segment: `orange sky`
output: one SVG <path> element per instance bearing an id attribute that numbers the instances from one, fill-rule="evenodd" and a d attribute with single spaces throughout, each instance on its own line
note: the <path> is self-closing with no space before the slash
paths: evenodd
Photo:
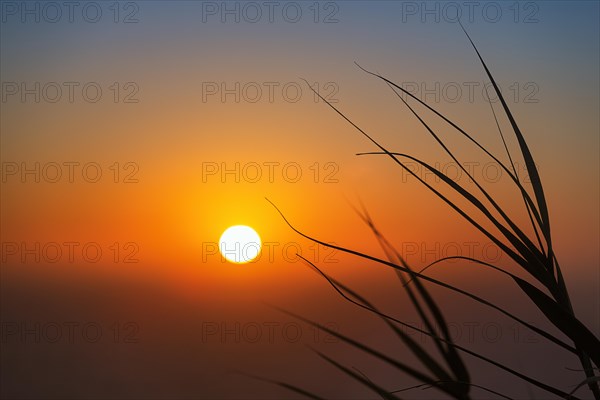
<path id="1" fill-rule="evenodd" d="M 22 23 L 8 15 L 2 25 L 1 182 L 1 206 L 3 314 L 15 320 L 134 320 L 142 327 L 143 351 L 108 346 L 98 353 L 126 356 L 130 350 L 135 360 L 112 375 L 105 371 L 114 362 L 83 346 L 77 354 L 113 384 L 134 373 L 136 385 L 127 394 L 145 397 L 144 382 L 166 397 L 179 384 L 181 397 L 194 397 L 198 385 L 208 393 L 234 399 L 240 392 L 209 368 L 211 359 L 221 372 L 237 364 L 276 373 L 278 364 L 300 357 L 300 366 L 313 366 L 308 356 L 286 342 L 258 347 L 193 342 L 202 334 L 203 322 L 287 321 L 264 303 L 288 306 L 309 315 L 326 318 L 365 337 L 382 339 L 365 328 L 366 317 L 355 317 L 324 282 L 294 257 L 295 251 L 412 319 L 417 317 L 398 293 L 391 271 L 313 244 L 292 231 L 266 199 L 272 200 L 298 229 L 317 238 L 383 257 L 376 240 L 351 208 L 363 202 L 380 229 L 416 269 L 446 255 L 472 256 L 494 262 L 521 275 L 506 255 L 497 256 L 494 245 L 393 162 L 383 155 L 355 156 L 378 149 L 309 90 L 303 78 L 389 150 L 412 154 L 454 175 L 457 167 L 386 85 L 360 70 L 354 62 L 406 85 L 470 133 L 504 162 L 508 159 L 481 87 L 488 80 L 462 32 L 452 23 L 420 23 L 417 15 L 400 24 L 401 2 L 339 2 L 339 24 L 314 23 L 309 8 L 300 23 L 220 23 L 218 18 L 200 23 L 200 2 L 140 2 L 140 23 Z M 542 2 L 540 23 L 515 23 L 507 8 L 501 23 L 470 22 L 467 27 L 499 83 L 533 153 L 542 178 L 550 212 L 555 249 L 582 320 L 598 333 L 598 292 L 600 221 L 599 159 L 597 6 L 582 1 L 573 7 L 557 2 Z M 518 223 L 529 226 L 522 201 L 506 174 L 474 147 L 421 107 L 416 109 Z M 267 245 L 257 262 L 241 265 L 224 262 L 214 246 L 225 228 L 239 223 L 253 227 Z M 429 271 L 433 275 L 507 302 L 507 306 L 519 310 L 523 299 L 506 295 L 495 274 L 470 266 L 448 264 Z M 436 288 L 455 320 L 502 321 Z M 164 382 L 152 382 L 149 361 L 139 354 L 155 355 L 158 365 L 181 363 Z M 523 180 L 528 181 L 516 141 L 502 115 L 499 120 Z M 55 348 L 43 348 L 35 371 L 43 373 L 43 353 L 53 360 Z M 249 384 L 253 392 L 276 398 L 282 393 Z M 422 170 L 416 173 L 437 188 L 444 186 Z M 475 191 L 467 176 L 456 177 L 456 182 Z M 310 372 L 318 387 L 327 389 L 316 370 Z M 197 361 L 202 383 L 195 382 L 192 367 Z M 73 101 L 68 98 L 68 82 L 76 82 Z M 89 99 L 98 86 L 103 93 L 96 103 Z M 20 350 L 11 350 L 7 363 L 20 358 Z M 535 346 L 532 353 L 541 358 L 546 350 Z M 59 100 L 53 103 L 56 87 L 63 91 Z M 287 375 L 302 374 L 288 364 Z M 458 86 L 461 92 L 457 102 L 451 94 Z M 86 389 L 80 386 L 70 394 L 81 395 Z M 508 357 L 499 345 L 497 355 Z M 540 317 L 527 309 L 528 318 Z M 467 88 L 474 87 L 472 102 Z"/>

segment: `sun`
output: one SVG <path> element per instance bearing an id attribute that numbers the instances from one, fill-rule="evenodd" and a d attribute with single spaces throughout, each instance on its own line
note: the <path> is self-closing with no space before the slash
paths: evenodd
<path id="1" fill-rule="evenodd" d="M 243 225 L 235 225 L 226 229 L 221 236 L 219 242 L 219 249 L 224 258 L 231 262 L 240 264 L 250 262 L 256 259 L 260 253 L 261 247 L 261 241 L 260 237 L 255 230 L 250 227 Z"/>

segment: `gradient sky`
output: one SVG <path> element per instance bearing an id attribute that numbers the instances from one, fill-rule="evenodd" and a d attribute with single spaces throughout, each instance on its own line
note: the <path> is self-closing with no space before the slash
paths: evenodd
<path id="1" fill-rule="evenodd" d="M 379 156 L 356 157 L 355 153 L 378 150 L 322 101 L 317 101 L 302 79 L 318 85 L 320 93 L 388 149 L 412 154 L 452 172 L 451 161 L 385 84 L 360 70 L 354 62 L 406 86 L 471 133 L 504 162 L 507 158 L 484 92 L 485 73 L 465 35 L 453 20 L 454 5 L 460 5 L 463 23 L 499 83 L 536 159 L 548 200 L 556 250 L 579 318 L 599 334 L 600 148 L 599 4 L 594 1 L 477 2 L 470 19 L 465 3 L 384 1 L 278 2 L 271 22 L 263 2 L 258 2 L 263 16 L 253 23 L 254 11 L 247 3 L 186 1 L 80 2 L 70 23 L 65 7 L 59 19 L 43 2 L 1 2 L 1 150 L 2 322 L 31 324 L 97 321 L 105 330 L 101 343 L 33 343 L 11 337 L 2 340 L 2 395 L 14 398 L 296 398 L 284 390 L 226 372 L 235 369 L 293 381 L 335 397 L 363 398 L 367 393 L 350 386 L 303 345 L 317 345 L 342 359 L 375 372 L 404 388 L 414 382 L 350 352 L 341 344 L 315 340 L 307 326 L 296 343 L 277 335 L 274 344 L 262 337 L 257 343 L 205 334 L 212 326 L 275 323 L 280 328 L 291 321 L 265 304 L 276 304 L 404 353 L 384 330 L 365 326 L 374 321 L 341 301 L 324 282 L 293 257 L 294 248 L 332 273 L 414 321 L 418 319 L 387 270 L 313 245 L 291 230 L 265 198 L 272 200 L 299 229 L 318 238 L 380 256 L 383 252 L 350 206 L 363 202 L 380 228 L 417 268 L 451 252 L 494 258 L 489 241 L 393 163 Z M 499 345 L 477 340 L 473 345 L 532 372 L 542 356 L 576 369 L 578 363 L 543 343 L 524 342 L 507 320 L 436 288 L 451 317 L 465 333 L 465 322 L 501 324 L 504 335 Z M 496 167 L 470 144 L 419 108 L 449 145 L 521 224 L 528 223 L 521 201 L 506 175 L 496 178 Z M 533 308 L 523 309 L 515 288 L 492 273 L 450 263 L 430 273 L 493 298 L 533 320 L 542 320 Z M 274 250 L 256 263 L 235 266 L 209 251 L 228 225 L 251 225 Z M 74 262 L 64 254 L 54 263 L 23 253 L 23 248 L 77 242 Z M 134 322 L 139 343 L 113 343 L 111 326 Z M 58 163 L 63 177 L 54 183 L 42 175 L 39 183 L 20 169 L 36 165 L 50 174 Z M 578 382 L 559 368 L 535 372 L 567 386 Z M 79 167 L 91 163 L 103 172 L 97 183 L 89 183 Z M 91 262 L 78 250 L 91 243 L 103 252 L 99 262 Z M 505 382 L 481 365 L 478 374 L 482 382 Z M 504 254 L 495 262 L 520 274 Z M 68 181 L 68 162 L 77 162 L 73 182 Z M 518 155 L 516 139 L 507 133 L 509 149 Z M 39 82 L 39 94 L 22 95 L 22 88 L 33 88 Z M 25 6 L 39 10 L 39 23 L 34 14 L 21 14 Z M 96 88 L 103 90 L 98 102 L 89 101 Z M 222 8 L 240 9 L 239 21 Z M 65 82 L 75 82 L 71 102 Z M 239 165 L 239 176 L 221 173 Z M 519 382 L 513 393 L 530 390 Z M 252 182 L 256 164 L 262 177 Z M 100 8 L 99 22 L 88 22 Z M 473 188 L 464 175 L 457 182 Z M 291 22 L 297 9 L 302 12 L 298 22 Z M 56 85 L 63 94 L 53 103 Z M 504 115 L 499 122 L 509 132 Z M 519 158 L 520 174 L 527 175 Z"/>

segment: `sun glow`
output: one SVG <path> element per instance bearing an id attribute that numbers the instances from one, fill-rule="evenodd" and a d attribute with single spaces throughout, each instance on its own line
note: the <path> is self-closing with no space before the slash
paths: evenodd
<path id="1" fill-rule="evenodd" d="M 224 231 L 219 240 L 219 249 L 224 258 L 233 263 L 247 263 L 256 259 L 260 253 L 261 247 L 261 240 L 256 231 L 249 227 L 244 225 L 236 225 L 230 227 Z"/>

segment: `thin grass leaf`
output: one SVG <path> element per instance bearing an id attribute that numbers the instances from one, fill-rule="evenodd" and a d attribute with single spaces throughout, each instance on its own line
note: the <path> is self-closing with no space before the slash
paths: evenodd
<path id="1" fill-rule="evenodd" d="M 500 136 L 514 174 L 518 182 L 521 183 L 514 163 L 509 149 L 502 130 L 495 112 L 494 107 L 490 98 L 489 91 L 487 85 L 484 85 L 491 111 L 498 131 Z M 525 198 L 522 194 L 521 194 L 530 222 L 539 245 L 540 250 L 546 255 L 546 253 L 540 236 L 538 230 L 538 228 L 533 219 L 530 207 Z M 548 266 L 552 267 L 553 265 L 550 259 Z"/>
<path id="2" fill-rule="evenodd" d="M 569 399 L 573 397 L 570 396 L 572 395 L 583 386 L 588 385 L 594 383 L 600 382 L 600 376 L 593 376 L 587 378 L 578 384 L 569 394 Z"/>
<path id="3" fill-rule="evenodd" d="M 521 254 L 531 253 L 541 260 L 540 262 L 544 268 L 543 261 L 547 261 L 545 255 L 536 247 L 519 227 L 514 223 L 497 203 L 464 166 L 460 162 L 432 129 L 398 93 L 390 83 L 386 84 L 392 89 L 397 96 L 441 146 L 452 159 L 462 170 L 476 186 L 501 216 L 509 225 L 513 232 L 518 236 L 519 240 L 512 235 L 508 236 L 508 231 L 500 222 L 493 218 L 489 212 L 478 199 L 483 209 L 476 205 L 496 227 L 500 229 L 506 237 L 510 240 L 514 247 L 522 249 Z M 471 195 L 467 200 L 472 201 L 475 196 Z"/>
<path id="4" fill-rule="evenodd" d="M 279 386 L 291 391 L 305 396 L 310 399 L 317 400 L 325 400 L 324 398 L 291 384 L 281 381 L 266 378 L 254 375 L 239 371 L 236 371 L 236 373 L 250 378 Z"/>
<path id="5" fill-rule="evenodd" d="M 441 330 L 443 336 L 446 340 L 451 341 L 450 334 L 444 317 L 436 303 L 410 267 L 405 261 L 401 255 L 381 233 L 376 227 L 374 222 L 366 210 L 363 205 L 363 214 L 359 213 L 359 215 L 371 229 L 391 261 L 394 262 L 394 255 L 398 262 L 409 271 L 409 275 L 414 281 L 418 291 Z M 470 376 L 464 363 L 456 351 L 452 346 L 444 346 L 442 342 L 438 340 L 433 340 L 443 356 L 447 364 L 452 370 L 457 381 L 470 382 Z M 405 288 L 413 304 L 430 332 L 434 333 L 433 326 L 423 311 L 418 300 L 410 288 L 405 285 Z M 403 284 L 406 282 L 401 271 L 396 270 L 397 274 L 400 278 Z M 463 387 L 464 394 L 468 393 L 469 387 Z"/>
<path id="6" fill-rule="evenodd" d="M 280 311 L 288 314 L 330 334 L 358 349 L 382 361 L 383 361 L 420 381 L 430 383 L 435 382 L 435 380 L 417 370 L 374 349 L 362 343 L 348 337 L 340 333 L 323 326 L 315 322 L 290 312 L 280 309 Z M 452 394 L 445 388 L 439 388 L 447 393 Z"/>
<path id="7" fill-rule="evenodd" d="M 443 261 L 454 259 L 461 259 L 474 262 L 491 268 L 508 276 L 513 279 L 524 293 L 532 300 L 539 310 L 543 312 L 550 322 L 569 337 L 575 343 L 579 344 L 589 357 L 598 365 L 600 354 L 600 342 L 592 332 L 580 321 L 549 296 L 536 287 L 519 277 L 489 263 L 469 257 L 461 256 L 450 256 L 435 261 L 424 268 L 420 272 L 422 273 L 430 267 Z"/>
<path id="8" fill-rule="evenodd" d="M 335 279 L 331 278 L 311 262 L 299 255 L 297 255 L 313 267 L 320 275 L 324 277 L 333 288 L 339 294 L 346 300 L 359 307 L 364 309 L 369 312 L 394 322 L 400 325 L 430 337 L 435 336 L 429 332 L 397 319 L 387 314 L 378 311 L 378 310 L 370 308 L 365 305 L 355 301 L 346 295 L 343 291 L 346 291 L 354 297 L 356 293 Z M 495 361 L 477 353 L 447 340 L 447 343 L 452 345 L 457 349 L 506 371 L 515 376 L 543 389 L 552 392 L 556 395 L 559 391 L 562 398 L 568 395 L 556 388 L 553 388 L 525 375 L 521 374 L 514 370 Z M 442 337 L 438 339 L 445 341 Z M 276 307 L 278 310 L 284 311 Z"/>
<path id="9" fill-rule="evenodd" d="M 333 365 L 337 368 L 350 376 L 354 379 L 375 392 L 383 399 L 388 400 L 400 400 L 398 397 L 386 390 L 377 385 L 370 380 L 366 378 L 346 367 L 337 362 L 331 358 L 320 352 L 316 350 L 314 350 L 318 355 Z"/>
<path id="10" fill-rule="evenodd" d="M 470 298 L 477 302 L 493 309 L 517 322 L 567 350 L 577 354 L 576 350 L 561 340 L 546 332 L 530 324 L 513 314 L 494 304 L 471 293 L 441 281 L 413 271 L 413 273 L 422 279 Z M 378 263 L 394 269 L 399 269 L 405 272 L 410 272 L 407 268 L 395 264 L 354 250 L 324 242 L 308 235 L 300 231 L 291 224 L 275 204 L 267 198 L 266 199 L 277 211 L 281 216 L 285 223 L 295 232 L 301 236 L 315 243 L 320 244 L 328 248 L 335 249 L 345 253 L 354 255 L 364 259 Z"/>
<path id="11" fill-rule="evenodd" d="M 466 384 L 470 386 L 475 387 L 488 392 L 496 395 L 502 398 L 509 400 L 514 400 L 514 399 L 496 391 L 483 386 L 471 383 L 461 382 L 464 384 Z M 421 384 L 419 385 L 418 385 L 402 389 L 392 391 L 392 393 L 395 393 L 402 392 L 414 389 L 421 388 L 422 390 L 430 388 L 432 386 L 425 384 Z M 441 382 L 436 382 L 443 384 L 444 382 L 439 381 Z"/>
<path id="12" fill-rule="evenodd" d="M 423 386 L 428 386 L 428 384 L 419 384 L 417 385 L 416 385 L 405 388 L 392 391 L 392 393 L 398 393 L 415 389 L 425 387 Z"/>
<path id="13" fill-rule="evenodd" d="M 325 326 L 294 313 L 277 307 L 275 308 L 284 313 L 323 331 L 364 352 L 396 368 L 422 382 L 432 383 L 436 381 L 436 380 L 405 364 L 356 340 L 350 338 Z M 440 390 L 448 394 L 452 395 L 454 394 L 445 387 L 439 387 Z"/>
<path id="14" fill-rule="evenodd" d="M 451 201 L 409 169 L 390 152 L 375 140 L 368 134 L 323 97 L 309 85 L 309 86 L 313 92 L 335 111 L 347 121 L 356 129 L 395 161 L 430 190 L 439 197 L 464 218 L 493 241 L 521 265 L 525 266 L 526 264 L 524 259 L 518 255 L 496 238 L 491 233 L 486 230 L 472 218 Z M 535 272 L 532 273 L 539 275 L 536 278 L 540 280 L 545 286 L 552 286 L 552 281 Z M 554 293 L 555 289 L 553 286 L 548 288 Z M 387 82 L 391 82 L 384 78 Z"/>
<path id="15" fill-rule="evenodd" d="M 511 272 L 506 271 L 501 268 L 494 265 L 481 260 L 470 257 L 464 256 L 449 256 L 440 258 L 424 267 L 418 273 L 422 274 L 429 269 L 434 266 L 443 262 L 453 260 L 464 260 L 469 261 L 489 267 L 508 276 L 512 277 L 514 276 Z M 411 283 L 411 281 L 406 283 L 407 285 Z"/>
<path id="16" fill-rule="evenodd" d="M 501 103 L 503 109 L 512 127 L 520 147 L 531 181 L 542 221 L 542 229 L 549 249 L 552 248 L 551 240 L 549 215 L 543 188 L 539 174 L 531 153 L 523 136 L 496 82 L 473 41 L 459 20 L 459 24 L 471 44 L 488 76 Z"/>
<path id="17" fill-rule="evenodd" d="M 553 324 L 574 341 L 581 350 L 598 366 L 600 365 L 600 342 L 591 331 L 569 312 L 554 300 L 524 280 L 515 277 L 515 281 Z"/>
<path id="18" fill-rule="evenodd" d="M 491 240 L 524 269 L 545 286 L 553 284 L 545 273 L 544 265 L 534 253 L 505 227 L 496 220 L 482 203 L 474 196 L 440 171 L 421 160 L 415 157 L 406 154 L 393 152 L 392 156 L 398 156 L 407 158 L 415 162 L 428 169 L 477 208 L 495 225 L 518 251 L 517 253 L 511 249 L 503 242 L 490 232 L 483 227 L 461 209 L 426 183 L 421 178 L 420 181 L 424 184 L 464 217 L 475 227 L 479 230 Z M 358 155 L 383 154 L 378 152 L 368 152 L 366 153 L 358 153 Z"/>
<path id="19" fill-rule="evenodd" d="M 355 62 L 358 67 L 365 72 L 378 78 L 398 89 L 425 107 L 455 129 L 484 152 L 488 156 L 498 164 L 507 174 L 516 185 L 530 206 L 536 221 L 541 228 L 542 221 L 535 204 L 529 195 L 529 194 L 514 174 L 497 158 L 463 129 L 438 111 L 410 92 L 388 79 L 376 73 L 370 71 Z M 315 90 L 311 88 L 314 92 Z"/>
<path id="20" fill-rule="evenodd" d="M 573 309 L 561 271 L 552 248 L 549 215 L 541 180 L 529 148 L 492 75 L 471 38 L 459 21 L 459 24 L 475 50 L 499 98 L 517 139 L 524 160 L 531 177 L 536 203 L 535 204 L 516 175 L 516 171 L 492 106 L 492 111 L 509 157 L 514 174 L 509 171 L 507 167 L 463 130 L 452 122 L 407 91 L 380 75 L 374 74 L 391 86 L 399 89 L 424 105 L 468 138 L 493 159 L 504 169 L 515 183 L 525 201 L 526 208 L 540 246 L 539 248 L 516 226 L 478 183 L 472 179 L 481 191 L 509 225 L 516 236 L 491 216 L 485 207 L 478 207 L 476 197 L 466 191 L 461 192 L 462 187 L 444 181 L 483 212 L 519 253 L 518 255 L 506 247 L 510 256 L 549 290 L 554 299 L 524 280 L 512 276 L 518 285 L 550 321 L 574 341 L 576 349 L 588 378 L 588 385 L 593 392 L 596 399 L 600 400 L 600 388 L 592 377 L 590 355 L 597 366 L 600 355 L 593 350 L 600 352 L 598 340 L 588 329 L 575 318 Z M 456 211 L 485 235 L 486 231 L 456 205 L 417 176 L 392 154 L 308 85 L 313 92 L 361 133 Z M 461 165 L 439 138 L 401 96 L 399 96 L 451 157 Z M 400 266 L 378 260 L 383 264 L 398 270 L 415 274 L 407 265 Z M 327 246 L 334 248 L 375 261 L 375 258 L 337 246 Z M 542 232 L 546 243 L 547 254 L 536 227 L 536 222 Z M 540 329 L 542 335 L 558 343 L 563 343 Z M 488 237 L 503 249 L 503 243 L 490 234 Z M 416 286 L 420 284 L 418 277 L 427 280 L 416 274 L 412 276 Z M 291 227 L 297 232 L 311 240 L 315 240 Z M 400 264 L 404 264 L 399 256 Z M 452 290 L 461 291 L 454 287 Z"/>
<path id="21" fill-rule="evenodd" d="M 450 375 L 428 354 L 426 350 L 413 339 L 394 324 L 387 318 L 380 316 L 385 323 L 393 330 L 422 363 L 426 368 L 440 380 L 451 380 Z M 347 292 L 371 309 L 378 311 L 378 309 L 364 298 L 354 291 L 338 282 L 335 283 Z"/>
<path id="22" fill-rule="evenodd" d="M 406 269 L 410 269 L 403 259 L 379 231 L 363 205 L 363 211 L 362 213 L 355 208 L 353 208 L 366 225 L 367 224 L 374 234 L 389 261 L 396 263 L 402 264 Z M 434 329 L 433 325 L 429 320 L 416 296 L 410 287 L 405 286 L 409 298 L 429 332 L 434 333 Z M 446 358 L 447 349 L 445 347 L 439 340 L 433 340 L 440 353 Z M 401 270 L 395 270 L 397 275 L 404 284 L 406 282 Z"/>
<path id="23" fill-rule="evenodd" d="M 377 308 L 365 298 L 346 286 L 328 276 L 310 261 L 300 255 L 297 256 L 305 261 L 316 273 L 324 277 L 341 295 L 345 297 L 336 286 L 340 287 L 346 292 L 359 301 L 365 306 L 373 310 L 377 311 L 377 315 L 387 324 L 406 345 L 428 370 L 441 381 L 449 381 L 452 379 L 449 375 L 436 360 L 431 357 L 424 348 L 387 318 L 382 316 Z"/>
<path id="24" fill-rule="evenodd" d="M 563 398 L 567 398 L 568 394 L 560 390 L 514 370 L 500 363 L 461 346 L 451 342 L 446 342 L 457 349 L 488 363 L 505 371 L 544 390 Z M 325 278 L 334 289 L 344 298 L 355 305 L 372 313 L 389 319 L 392 321 L 422 334 L 432 337 L 431 333 L 397 319 L 391 316 L 372 309 L 351 299 L 342 292 L 336 285 L 343 287 L 341 283 L 337 283 L 315 267 Z M 275 309 L 311 324 L 317 324 L 315 326 L 331 334 L 336 333 L 327 328 L 290 312 L 282 309 L 278 307 L 274 307 Z M 443 341 L 446 339 L 438 338 Z"/>
<path id="25" fill-rule="evenodd" d="M 574 312 L 562 274 L 558 261 L 554 253 L 550 252 L 556 266 L 555 270 L 560 293 L 564 294 L 562 301 L 565 306 L 568 310 L 567 311 L 574 317 Z M 576 347 L 579 351 L 578 355 L 579 357 L 585 373 L 588 378 L 594 377 L 593 368 L 589 355 L 582 351 L 578 344 L 576 342 Z M 591 381 L 587 385 L 593 393 L 596 400 L 600 400 L 600 387 L 597 382 Z M 596 366 L 600 367 L 597 360 L 595 362 Z"/>

